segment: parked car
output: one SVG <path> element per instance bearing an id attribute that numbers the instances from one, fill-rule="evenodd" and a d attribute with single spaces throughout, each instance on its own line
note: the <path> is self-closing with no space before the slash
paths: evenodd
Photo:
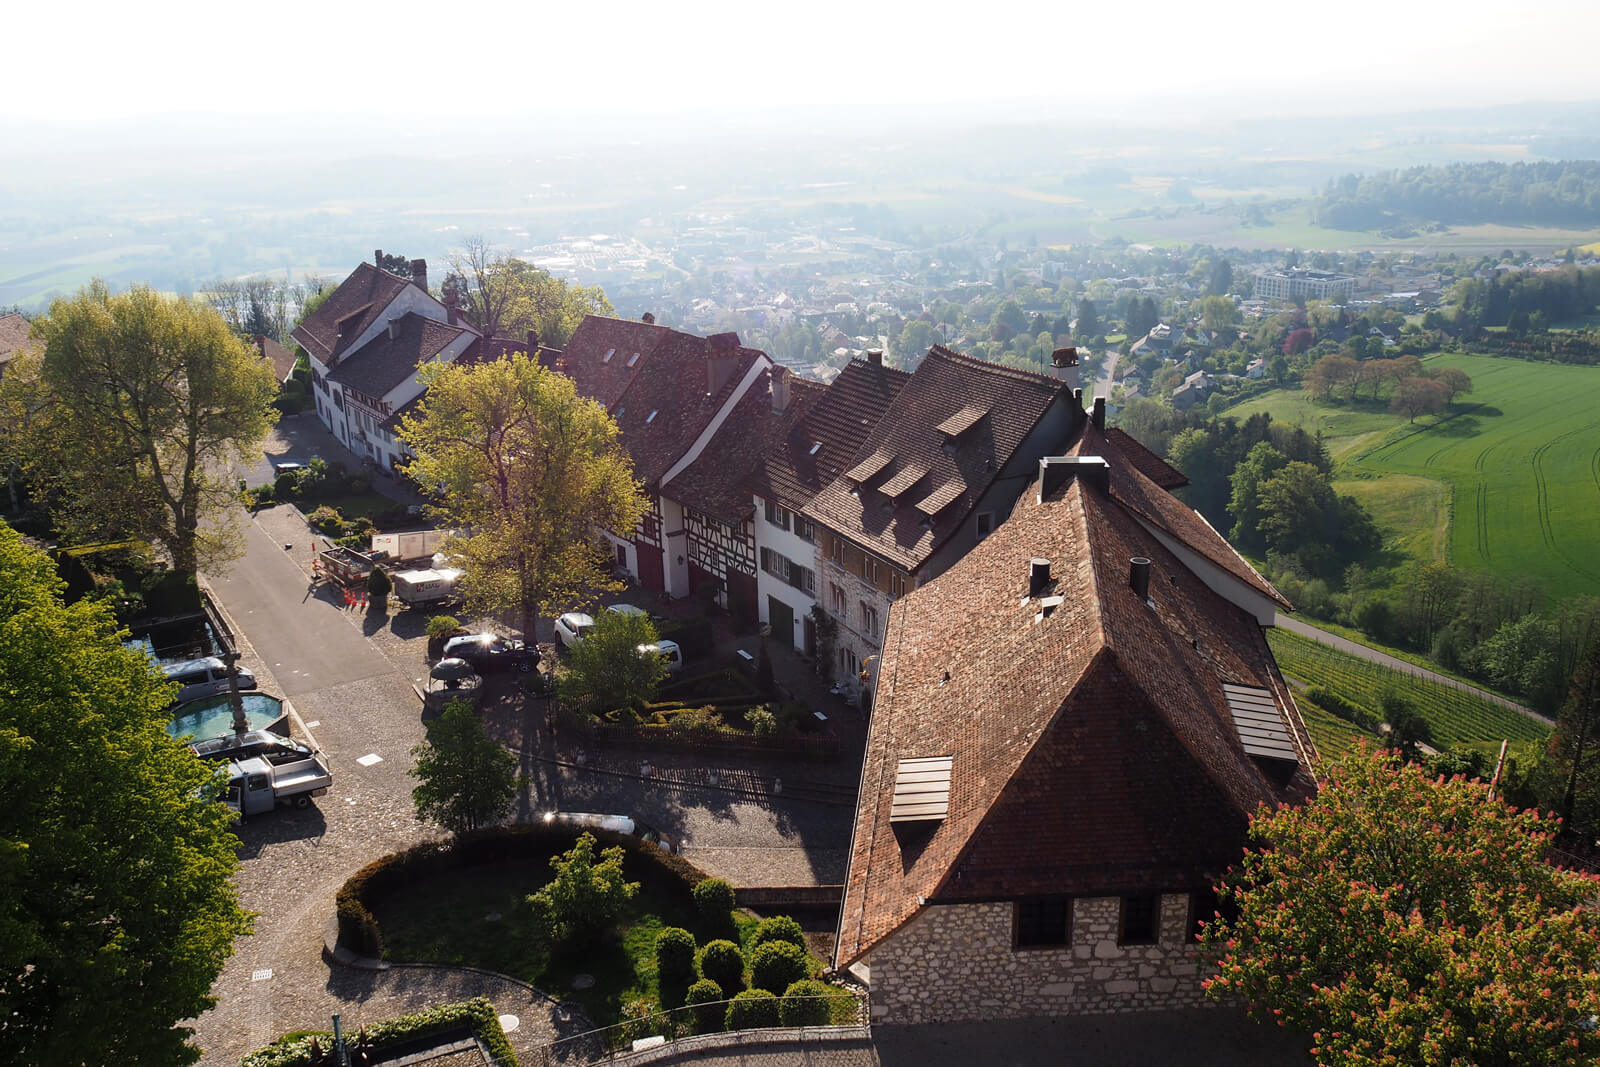
<path id="1" fill-rule="evenodd" d="M 669 640 L 661 640 L 651 644 L 642 644 L 638 646 L 638 651 L 643 655 L 656 654 L 666 662 L 668 674 L 675 674 L 681 672 L 684 662 L 680 647 L 676 642 Z"/>
<path id="2" fill-rule="evenodd" d="M 648 612 L 637 606 L 625 603 L 619 603 L 608 606 L 605 610 L 612 613 L 620 615 L 638 617 L 649 617 Z"/>
<path id="3" fill-rule="evenodd" d="M 649 825 L 624 815 L 581 812 L 562 812 L 550 811 L 543 814 L 543 821 L 548 825 L 567 825 L 582 829 L 601 829 L 632 836 L 655 845 L 670 853 L 675 853 L 679 850 L 678 843 L 668 835 Z"/>
<path id="4" fill-rule="evenodd" d="M 306 469 L 306 464 L 296 461 L 276 461 L 272 464 L 275 475 L 280 475 Z"/>
<path id="5" fill-rule="evenodd" d="M 444 645 L 443 658 L 464 660 L 479 672 L 512 667 L 523 673 L 534 671 L 540 662 L 540 652 L 536 646 L 528 646 L 524 642 L 502 637 L 493 633 L 477 633 L 452 638 Z"/>
<path id="6" fill-rule="evenodd" d="M 175 699 L 177 704 L 230 692 L 229 678 L 230 670 L 219 657 L 204 657 L 196 659 L 162 666 L 168 680 L 178 682 L 181 687 Z M 248 671 L 236 668 L 233 672 L 240 690 L 254 690 L 258 683 Z"/>
<path id="7" fill-rule="evenodd" d="M 555 642 L 559 648 L 566 650 L 583 641 L 585 634 L 594 626 L 594 619 L 586 613 L 570 612 L 559 616 L 554 626 Z"/>
<path id="8" fill-rule="evenodd" d="M 189 747 L 200 759 L 237 761 L 259 757 L 274 766 L 314 758 L 315 752 L 305 744 L 266 730 L 254 730 L 239 734 L 231 734 L 191 743 Z"/>

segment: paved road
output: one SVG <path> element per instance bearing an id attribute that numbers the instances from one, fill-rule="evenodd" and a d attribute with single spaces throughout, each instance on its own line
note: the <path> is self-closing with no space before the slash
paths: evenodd
<path id="1" fill-rule="evenodd" d="M 1385 667 L 1444 685 L 1468 693 L 1518 712 L 1551 727 L 1555 725 L 1553 720 L 1511 700 L 1499 695 L 1386 654 L 1354 641 L 1312 626 L 1279 612 L 1275 619 L 1275 625 L 1320 643 Z"/>
<path id="2" fill-rule="evenodd" d="M 1100 376 L 1094 384 L 1094 398 L 1105 398 L 1109 404 L 1114 385 L 1114 373 L 1121 357 L 1119 347 L 1108 347 L 1105 352 Z"/>

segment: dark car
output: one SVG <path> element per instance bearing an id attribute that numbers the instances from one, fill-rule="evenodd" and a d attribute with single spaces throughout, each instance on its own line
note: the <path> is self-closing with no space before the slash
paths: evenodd
<path id="1" fill-rule="evenodd" d="M 455 637 L 449 640 L 443 650 L 443 658 L 458 658 L 465 661 L 480 672 L 512 667 L 523 673 L 533 672 L 540 662 L 540 653 L 537 647 L 530 647 L 523 642 L 502 637 L 493 633 L 479 633 Z"/>

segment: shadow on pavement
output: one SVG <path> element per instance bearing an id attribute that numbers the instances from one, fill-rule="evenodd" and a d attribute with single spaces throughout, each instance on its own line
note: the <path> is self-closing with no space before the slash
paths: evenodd
<path id="1" fill-rule="evenodd" d="M 238 854 L 242 860 L 254 858 L 268 845 L 300 840 L 313 840 L 322 838 L 328 830 L 325 817 L 313 801 L 310 807 L 302 809 L 285 807 L 234 822 L 234 830 L 240 842 Z"/>

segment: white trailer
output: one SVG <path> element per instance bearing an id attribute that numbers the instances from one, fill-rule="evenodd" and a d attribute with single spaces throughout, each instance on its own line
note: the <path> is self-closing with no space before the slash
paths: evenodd
<path id="1" fill-rule="evenodd" d="M 404 561 L 425 559 L 431 557 L 438 551 L 452 531 L 444 530 L 418 530 L 392 533 L 376 533 L 371 536 L 371 550 L 374 555 L 381 553 L 388 561 Z"/>
<path id="2" fill-rule="evenodd" d="M 396 572 L 392 577 L 394 596 L 408 607 L 413 607 L 447 600 L 454 595 L 457 582 L 462 574 L 460 570 L 446 568 L 402 571 Z"/>

